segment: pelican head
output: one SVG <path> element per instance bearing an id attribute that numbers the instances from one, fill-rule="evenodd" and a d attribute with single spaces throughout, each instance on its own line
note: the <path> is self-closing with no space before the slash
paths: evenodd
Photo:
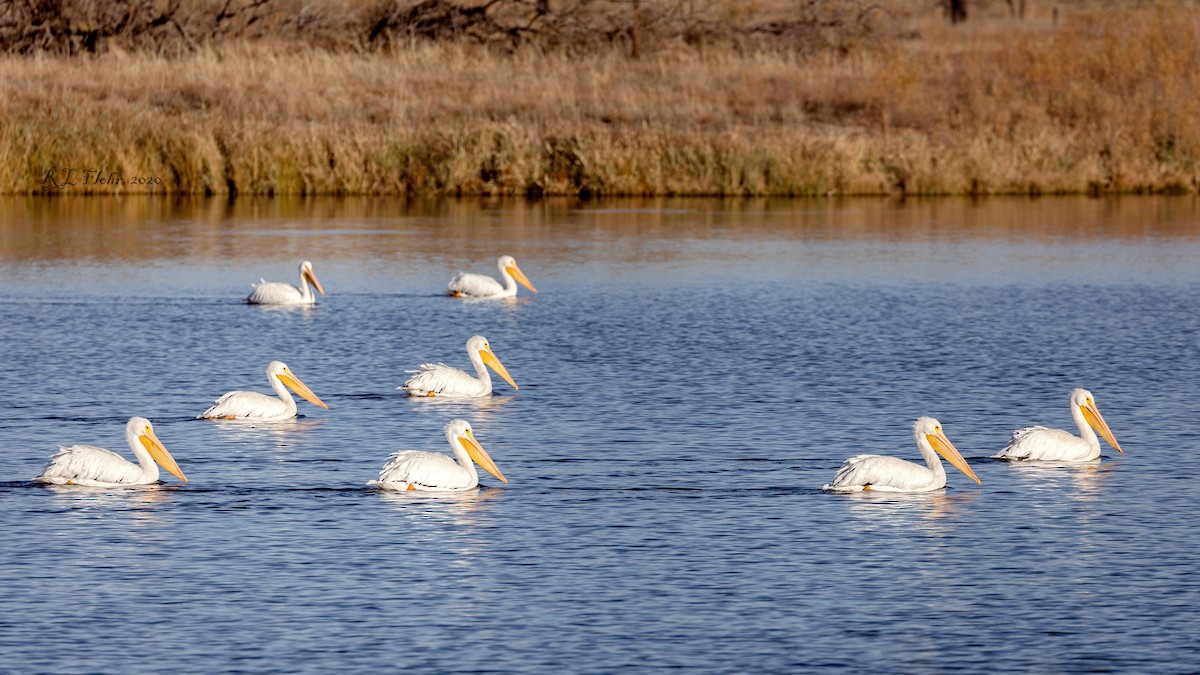
<path id="1" fill-rule="evenodd" d="M 126 433 L 131 439 L 136 438 L 146 450 L 154 461 L 176 477 L 187 483 L 187 479 L 172 456 L 154 433 L 151 423 L 148 419 L 134 416 L 127 422 Z"/>
<path id="2" fill-rule="evenodd" d="M 328 405 L 324 402 L 291 372 L 289 367 L 281 361 L 272 361 L 266 371 L 269 378 L 277 378 L 291 390 L 315 405 L 328 409 Z"/>
<path id="3" fill-rule="evenodd" d="M 937 419 L 930 417 L 921 417 L 915 421 L 913 428 L 914 435 L 918 443 L 926 442 L 942 457 L 978 484 L 982 484 L 980 480 L 969 466 L 961 454 L 946 436 L 942 430 L 941 424 Z"/>
<path id="4" fill-rule="evenodd" d="M 469 354 L 473 355 L 477 354 L 482 362 L 493 370 L 503 378 L 515 389 L 520 389 L 517 385 L 506 369 L 492 351 L 487 339 L 479 334 L 470 338 L 467 342 L 467 349 Z"/>
<path id="5" fill-rule="evenodd" d="M 455 419 L 448 423 L 444 430 L 448 441 L 452 447 L 461 447 L 467 452 L 471 459 L 491 474 L 505 483 L 508 482 L 485 450 L 474 437 L 472 428 L 469 422 L 461 419 Z"/>
<path id="6" fill-rule="evenodd" d="M 300 264 L 300 273 L 303 281 L 311 285 L 323 296 L 325 295 L 324 291 L 313 270 L 313 266 L 311 262 L 306 260 Z"/>
<path id="7" fill-rule="evenodd" d="M 526 277 L 519 268 L 515 260 L 512 256 L 505 255 L 498 258 L 498 265 L 499 269 L 509 274 L 519 283 L 532 292 L 537 293 L 537 290 Z"/>
<path id="8" fill-rule="evenodd" d="M 1073 408 L 1078 408 L 1089 425 L 1098 432 L 1114 448 L 1120 453 L 1124 453 L 1095 404 L 1093 394 L 1086 389 L 1076 388 L 1071 393 L 1071 404 Z"/>

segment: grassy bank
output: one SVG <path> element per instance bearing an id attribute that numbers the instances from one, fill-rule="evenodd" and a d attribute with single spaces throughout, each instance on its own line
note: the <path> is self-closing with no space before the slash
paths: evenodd
<path id="1" fill-rule="evenodd" d="M 1022 22 L 997 16 L 952 27 L 937 16 L 898 17 L 899 28 L 850 47 L 835 41 L 818 51 L 665 41 L 634 59 L 625 48 L 577 52 L 530 47 L 504 50 L 456 41 L 416 41 L 385 50 L 335 49 L 250 39 L 207 45 L 177 55 L 115 49 L 93 56 L 11 55 L 0 59 L 0 192 L 39 192 L 71 180 L 57 191 L 277 194 L 514 194 L 749 195 L 1196 192 L 1200 184 L 1200 22 L 1190 4 L 1160 4 L 1129 9 L 1033 15 Z"/>

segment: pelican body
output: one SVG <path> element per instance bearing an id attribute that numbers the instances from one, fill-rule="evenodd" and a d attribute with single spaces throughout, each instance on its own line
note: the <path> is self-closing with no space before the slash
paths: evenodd
<path id="1" fill-rule="evenodd" d="M 868 490 L 895 492 L 924 492 L 944 488 L 948 478 L 938 455 L 940 455 L 977 483 L 981 483 L 960 453 L 945 435 L 938 420 L 928 417 L 921 417 L 914 423 L 913 432 L 919 449 L 926 462 L 925 466 L 890 456 L 868 455 L 857 455 L 846 460 L 837 472 L 832 483 L 824 485 L 822 489 L 843 492 L 852 492 Z"/>
<path id="2" fill-rule="evenodd" d="M 251 304 L 274 305 L 313 305 L 315 301 L 315 295 L 311 292 L 310 283 L 323 297 L 325 294 L 322 287 L 315 275 L 312 263 L 304 260 L 300 265 L 300 283 L 298 287 L 283 282 L 268 282 L 262 279 L 256 284 L 252 284 L 252 292 L 247 298 L 247 302 Z"/>
<path id="3" fill-rule="evenodd" d="M 448 293 L 455 297 L 486 299 L 516 297 L 518 282 L 534 293 L 538 293 L 536 289 L 520 270 L 512 256 L 505 255 L 500 257 L 497 262 L 504 285 L 489 276 L 470 273 L 460 273 L 448 283 Z"/>
<path id="4" fill-rule="evenodd" d="M 484 469 L 503 482 L 508 482 L 485 450 L 474 437 L 471 425 L 466 420 L 454 419 L 444 427 L 445 436 L 454 454 L 454 459 L 441 453 L 418 451 L 399 451 L 390 456 L 380 472 L 378 480 L 370 481 L 366 484 L 389 490 L 404 491 L 408 490 L 443 491 L 467 490 L 477 486 L 480 479 L 473 463 L 478 462 Z"/>
<path id="5" fill-rule="evenodd" d="M 462 370 L 440 363 L 427 363 L 421 364 L 415 374 L 399 388 L 405 390 L 409 396 L 465 398 L 489 397 L 492 392 L 492 381 L 487 367 L 491 367 L 515 389 L 519 389 L 506 369 L 492 351 L 486 337 L 476 335 L 470 338 L 466 344 L 468 354 L 476 372 L 476 376 L 472 376 Z"/>
<path id="6" fill-rule="evenodd" d="M 1111 446 L 1123 454 L 1122 450 L 1095 404 L 1091 391 L 1076 387 L 1071 393 L 1070 400 L 1072 416 L 1080 431 L 1080 436 L 1073 435 L 1066 431 L 1039 426 L 1026 427 L 1014 431 L 1008 443 L 994 458 L 1005 460 L 1020 460 L 1074 462 L 1092 461 L 1100 458 L 1100 444 L 1094 429 L 1098 431 Z"/>
<path id="7" fill-rule="evenodd" d="M 288 390 L 290 388 L 304 398 L 315 405 L 328 409 L 328 406 L 291 372 L 287 365 L 279 361 L 272 361 L 265 372 L 277 397 L 272 397 L 258 392 L 234 391 L 224 394 L 214 404 L 197 418 L 210 419 L 248 419 L 266 421 L 276 421 L 294 418 L 297 413 L 296 401 Z"/>
<path id="8" fill-rule="evenodd" d="M 126 423 L 125 432 L 128 445 L 138 460 L 138 465 L 107 449 L 88 445 L 60 446 L 35 480 L 44 484 L 102 487 L 152 484 L 159 481 L 159 465 L 186 483 L 187 479 L 171 455 L 156 436 L 149 421 L 141 417 L 133 417 Z"/>

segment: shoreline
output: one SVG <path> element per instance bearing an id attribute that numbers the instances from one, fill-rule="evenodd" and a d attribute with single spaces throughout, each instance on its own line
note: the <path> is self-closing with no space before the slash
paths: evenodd
<path id="1" fill-rule="evenodd" d="M 388 52 L 349 53 L 250 42 L 204 48 L 180 57 L 121 51 L 88 57 L 0 56 L 0 193 L 255 195 L 760 197 L 1195 194 L 1200 192 L 1200 72 L 1200 24 L 1194 11 L 1158 6 L 1080 14 L 1062 22 L 994 20 L 956 28 L 932 20 L 918 26 L 920 38 L 896 38 L 846 54 L 804 55 L 675 45 L 637 59 L 621 54 L 498 53 L 470 45 L 429 43 Z"/>

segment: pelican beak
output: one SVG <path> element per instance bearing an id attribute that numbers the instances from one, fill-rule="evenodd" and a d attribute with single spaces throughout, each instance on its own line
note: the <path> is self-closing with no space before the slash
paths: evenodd
<path id="1" fill-rule="evenodd" d="M 187 479 L 172 456 L 154 433 L 152 429 L 147 429 L 138 438 L 154 460 L 156 462 L 170 473 L 180 479 L 187 484 Z"/>
<path id="2" fill-rule="evenodd" d="M 319 398 L 304 384 L 288 370 L 278 375 L 279 379 L 290 389 L 315 405 L 328 409 L 328 405 Z"/>
<path id="3" fill-rule="evenodd" d="M 1089 402 L 1081 407 L 1082 412 L 1088 424 L 1098 431 L 1107 442 L 1121 454 L 1124 452 L 1119 445 L 1101 414 L 1095 406 L 1094 402 Z"/>
<path id="4" fill-rule="evenodd" d="M 480 350 L 481 360 L 503 378 L 515 389 L 520 389 L 499 360 L 489 348 Z"/>
<path id="5" fill-rule="evenodd" d="M 510 265 L 505 268 L 508 273 L 519 283 L 535 294 L 538 292 L 537 290 L 525 276 L 514 262 L 514 265 Z"/>
<path id="6" fill-rule="evenodd" d="M 927 435 L 927 439 L 936 452 L 970 478 L 978 484 L 982 484 L 980 480 L 969 466 L 964 458 L 942 431 L 939 428 L 935 433 Z"/>
<path id="7" fill-rule="evenodd" d="M 509 483 L 484 448 L 471 436 L 458 436 L 459 440 L 473 461 L 474 461 L 491 474 L 505 483 Z"/>
<path id="8" fill-rule="evenodd" d="M 315 274 L 312 270 L 306 269 L 304 273 L 305 279 L 323 296 L 325 296 L 323 289 Z"/>

